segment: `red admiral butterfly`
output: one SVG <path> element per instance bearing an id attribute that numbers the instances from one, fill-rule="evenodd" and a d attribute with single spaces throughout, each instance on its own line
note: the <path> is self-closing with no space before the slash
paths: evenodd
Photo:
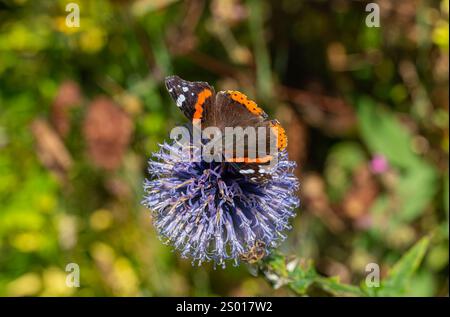
<path id="1" fill-rule="evenodd" d="M 235 152 L 225 158 L 225 161 L 237 166 L 240 173 L 253 181 L 260 181 L 270 177 L 270 169 L 266 168 L 272 161 L 278 157 L 274 156 L 285 149 L 287 145 L 287 139 L 285 131 L 277 120 L 269 120 L 267 115 L 257 104 L 242 93 L 238 91 L 221 91 L 216 94 L 213 87 L 205 82 L 192 82 L 184 80 L 177 76 L 168 76 L 165 81 L 166 87 L 170 95 L 187 118 L 192 121 L 200 122 L 202 130 L 208 127 L 216 127 L 223 131 L 228 127 L 240 127 L 245 128 L 247 127 L 262 128 L 269 132 L 262 134 L 265 139 L 261 142 L 266 144 L 263 151 L 258 148 L 251 149 L 251 143 L 244 139 L 245 147 L 244 155 Z M 277 153 L 265 152 L 267 147 L 274 138 L 276 142 Z M 249 155 L 250 151 L 255 149 L 256 155 Z M 235 140 L 232 142 L 239 142 L 239 140 Z M 232 149 L 236 149 L 233 145 Z"/>

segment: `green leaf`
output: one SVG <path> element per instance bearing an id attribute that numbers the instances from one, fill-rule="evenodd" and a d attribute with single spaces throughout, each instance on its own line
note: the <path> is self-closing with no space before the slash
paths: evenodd
<path id="1" fill-rule="evenodd" d="M 412 137 L 407 129 L 403 127 L 394 115 L 390 112 L 378 106 L 369 98 L 362 98 L 359 103 L 359 107 L 358 114 L 362 139 L 373 154 L 381 154 L 385 156 L 390 164 L 400 172 L 399 183 L 395 190 L 395 195 L 399 202 L 398 209 L 395 214 L 396 219 L 392 219 L 392 223 L 411 222 L 421 215 L 436 193 L 438 185 L 438 177 L 435 168 L 422 159 L 415 153 L 411 150 Z"/>
<path id="2" fill-rule="evenodd" d="M 320 287 L 335 296 L 363 296 L 365 295 L 360 288 L 352 285 L 340 283 L 339 277 L 327 277 L 329 278 L 318 277 L 315 281 Z"/>
<path id="3" fill-rule="evenodd" d="M 272 254 L 266 262 L 269 269 L 270 270 L 279 275 L 283 277 L 287 277 L 288 276 L 288 272 L 286 268 L 286 260 L 284 256 L 277 254 Z"/>
<path id="4" fill-rule="evenodd" d="M 265 262 L 265 266 L 263 269 L 267 278 L 277 287 L 284 285 L 288 286 L 293 291 L 298 295 L 309 295 L 309 287 L 314 284 L 334 296 L 363 296 L 365 295 L 359 287 L 340 283 L 339 277 L 324 277 L 319 275 L 315 269 L 312 261 L 304 261 L 294 258 L 288 261 L 286 257 L 281 255 L 271 255 Z"/>
<path id="5" fill-rule="evenodd" d="M 311 261 L 304 266 L 298 265 L 291 274 L 292 282 L 288 285 L 293 291 L 300 295 L 306 294 L 308 289 L 315 281 L 318 276 L 313 266 L 312 261 Z"/>
<path id="6" fill-rule="evenodd" d="M 398 219 L 403 222 L 408 222 L 412 221 L 422 214 L 424 210 L 433 198 L 437 191 L 438 181 L 437 175 L 435 169 L 431 166 L 424 162 L 418 161 L 415 165 L 402 176 L 399 182 L 399 185 L 396 190 L 401 202 L 401 208 L 398 215 Z"/>
<path id="7" fill-rule="evenodd" d="M 411 248 L 393 267 L 386 279 L 382 281 L 380 290 L 376 291 L 378 296 L 400 296 L 404 294 L 414 273 L 415 273 L 423 259 L 430 242 L 430 237 L 424 237 Z"/>
<path id="8" fill-rule="evenodd" d="M 360 125 L 360 130 L 362 138 L 370 150 L 374 154 L 383 154 L 390 163 L 400 168 L 408 168 L 417 163 L 418 159 L 417 155 L 411 149 L 412 138 L 408 131 L 398 121 L 393 114 L 375 104 L 374 101 L 368 98 L 362 98 L 359 102 L 358 114 Z"/>
<path id="9" fill-rule="evenodd" d="M 352 175 L 356 167 L 367 161 L 366 155 L 361 145 L 355 142 L 342 142 L 332 147 L 329 152 L 326 163 L 325 172 L 325 177 L 328 185 L 327 190 L 332 201 L 337 202 L 341 200 L 343 196 L 348 190 L 352 183 Z"/>

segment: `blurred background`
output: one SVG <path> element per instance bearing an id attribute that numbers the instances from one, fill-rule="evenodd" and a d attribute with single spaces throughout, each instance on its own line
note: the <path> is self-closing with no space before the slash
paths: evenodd
<path id="1" fill-rule="evenodd" d="M 449 0 L 375 1 L 380 7 L 380 27 L 365 26 L 367 1 L 231 0 L 137 0 L 59 1 L 1 0 L 0 5 L 0 296 L 211 296 L 277 296 L 294 294 L 286 287 L 275 289 L 263 277 L 253 277 L 245 266 L 214 270 L 212 266 L 193 267 L 156 238 L 149 211 L 140 205 L 147 160 L 173 126 L 187 122 L 164 89 L 163 78 L 173 73 L 189 80 L 209 81 L 217 90 L 238 89 L 256 100 L 271 116 L 280 119 L 288 133 L 290 158 L 297 161 L 302 204 L 282 251 L 313 263 L 317 271 L 324 276 L 338 276 L 342 282 L 357 285 L 364 280 L 366 263 L 378 263 L 383 278 L 401 255 L 425 234 L 431 237 L 430 246 L 404 294 L 422 296 L 448 296 L 449 217 L 448 170 L 449 138 L 448 122 L 449 84 Z M 65 287 L 67 263 L 78 263 L 81 275 L 80 288 Z M 70 1 L 80 6 L 80 27 L 68 27 L 66 6 Z"/>

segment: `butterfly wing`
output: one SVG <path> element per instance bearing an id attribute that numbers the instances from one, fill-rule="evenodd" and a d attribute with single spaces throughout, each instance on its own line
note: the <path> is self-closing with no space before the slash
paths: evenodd
<path id="1" fill-rule="evenodd" d="M 255 182 L 263 182 L 271 178 L 270 165 L 278 151 L 283 150 L 287 144 L 287 139 L 284 131 L 278 121 L 273 120 L 269 120 L 267 115 L 256 103 L 240 92 L 234 91 L 222 91 L 217 94 L 213 113 L 214 123 L 223 128 L 228 127 L 241 127 L 244 129 L 247 127 L 253 127 L 256 131 L 256 139 L 251 143 L 246 136 L 236 139 L 232 139 L 227 142 L 227 132 L 224 133 L 225 137 L 224 144 L 226 155 L 225 159 L 236 167 L 242 175 Z M 245 149 L 243 155 L 235 152 L 235 148 L 242 147 Z"/>
<path id="2" fill-rule="evenodd" d="M 267 114 L 260 108 L 256 104 L 256 103 L 249 99 L 242 93 L 235 91 L 222 91 L 217 94 L 215 99 L 214 116 L 213 120 L 215 124 L 220 127 L 235 127 L 239 126 L 243 127 L 250 126 L 257 126 L 267 118 Z"/>
<path id="3" fill-rule="evenodd" d="M 177 106 L 189 120 L 199 119 L 203 122 L 205 121 L 207 116 L 211 113 L 215 95 L 214 89 L 206 82 L 192 82 L 184 80 L 177 76 L 170 76 L 165 78 L 165 84 L 168 91 L 173 100 L 175 101 Z"/>

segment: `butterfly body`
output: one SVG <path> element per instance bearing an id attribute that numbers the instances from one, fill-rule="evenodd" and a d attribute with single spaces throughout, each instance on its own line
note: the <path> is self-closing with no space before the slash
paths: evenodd
<path id="1" fill-rule="evenodd" d="M 286 133 L 277 120 L 269 120 L 263 109 L 241 92 L 232 90 L 216 92 L 207 82 L 192 82 L 184 80 L 177 76 L 171 76 L 166 78 L 165 82 L 167 90 L 177 106 L 190 121 L 201 126 L 202 130 L 212 127 L 217 128 L 225 137 L 219 140 L 223 145 L 223 157 L 225 161 L 235 166 L 242 175 L 253 181 L 263 181 L 270 178 L 270 163 L 277 158 L 276 153 L 267 150 L 274 148 L 278 152 L 283 151 L 287 145 Z M 230 131 L 239 131 L 240 128 L 244 131 L 244 136 L 238 138 L 228 137 Z M 257 133 L 245 135 L 247 128 L 252 128 Z M 239 152 L 235 149 L 242 145 L 243 151 Z M 251 136 L 254 140 L 250 143 Z"/>

